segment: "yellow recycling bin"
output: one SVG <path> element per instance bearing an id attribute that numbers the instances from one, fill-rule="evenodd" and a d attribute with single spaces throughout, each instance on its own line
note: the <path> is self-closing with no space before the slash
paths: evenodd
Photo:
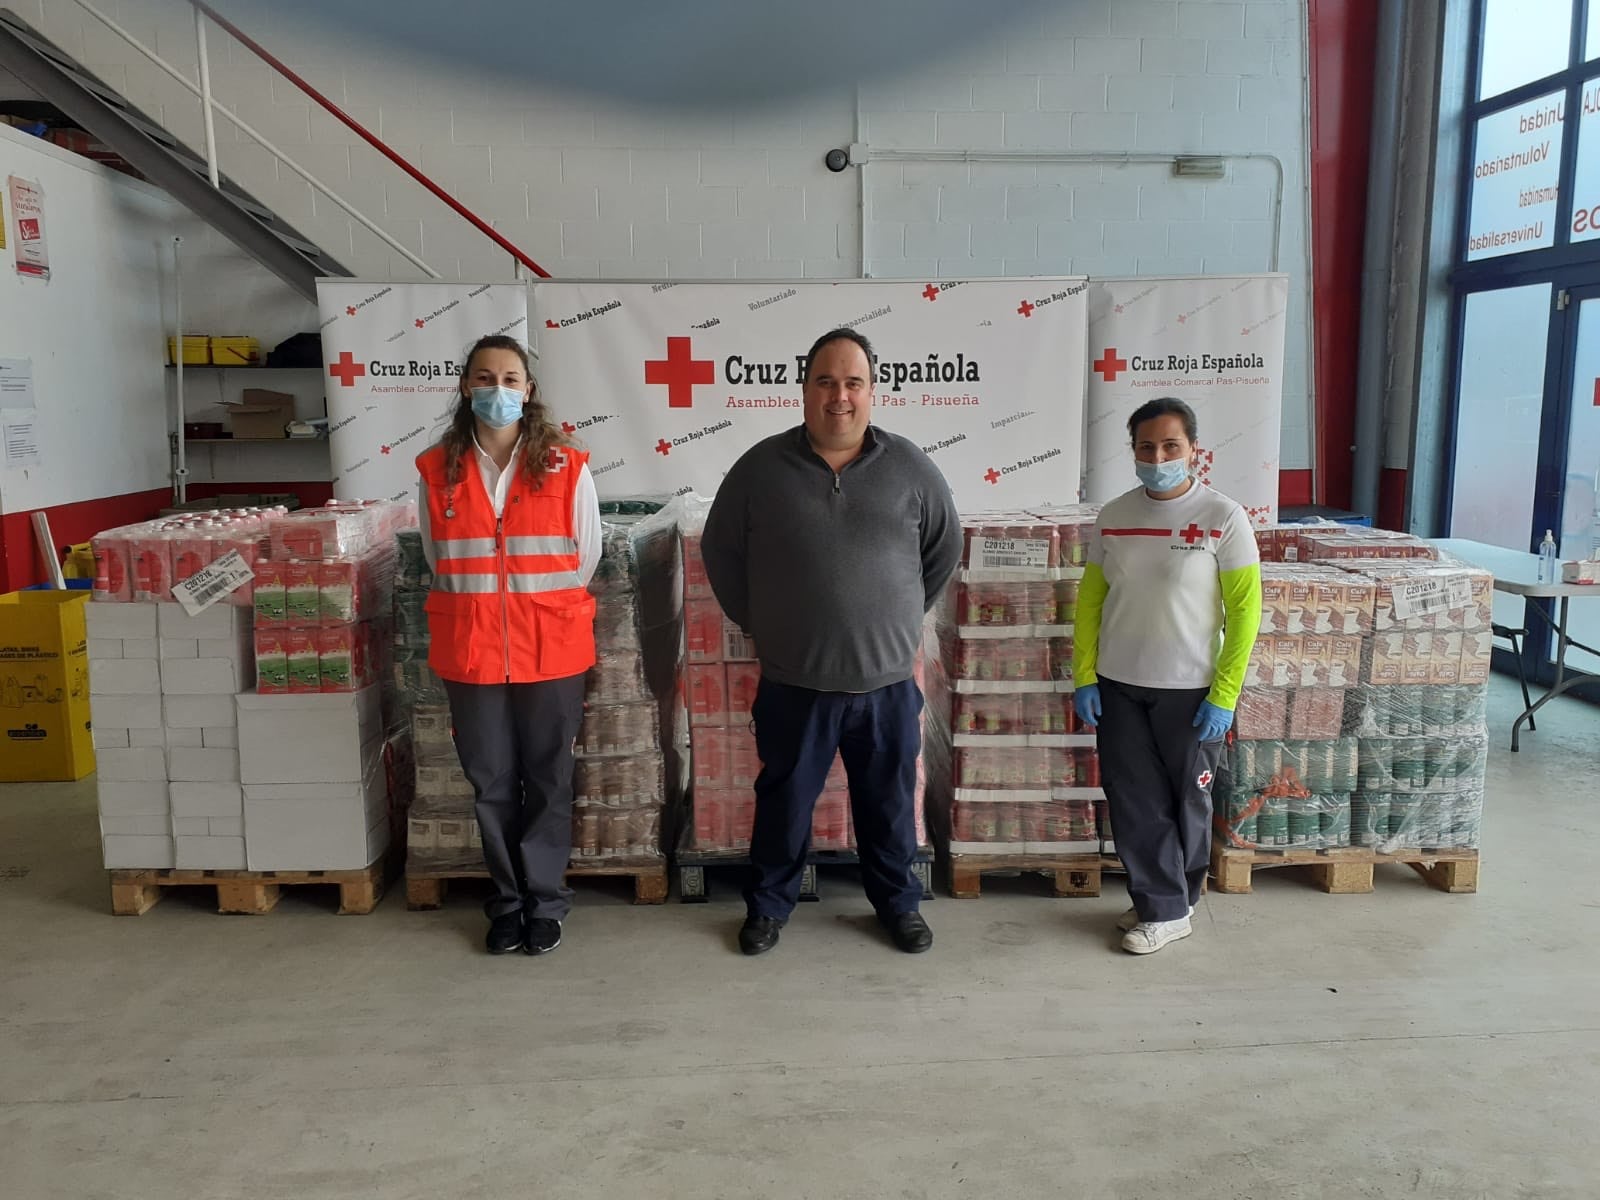
<path id="1" fill-rule="evenodd" d="M 31 590 L 0 595 L 0 781 L 53 781 L 81 779 L 96 768 L 91 726 L 85 607 L 89 593 L 82 591 Z"/>

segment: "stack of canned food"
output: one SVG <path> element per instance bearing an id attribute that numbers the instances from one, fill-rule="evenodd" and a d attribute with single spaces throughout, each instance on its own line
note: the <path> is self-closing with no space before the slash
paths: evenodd
<path id="1" fill-rule="evenodd" d="M 1095 507 L 1072 507 L 964 516 L 964 562 L 937 614 L 937 643 L 930 654 L 926 740 L 935 824 L 946 833 L 952 854 L 978 856 L 1097 854 L 1110 845 L 1094 733 L 1080 728 L 1072 704 L 1073 619 Z"/>
<path id="2" fill-rule="evenodd" d="M 1377 548 L 1371 558 L 1351 557 L 1343 538 L 1337 559 L 1265 568 L 1263 628 L 1239 708 L 1235 742 L 1225 757 L 1215 797 L 1227 846 L 1243 849 L 1366 847 L 1383 854 L 1477 847 L 1487 761 L 1486 695 L 1490 646 L 1490 577 L 1473 567 L 1431 558 L 1432 548 L 1401 535 L 1369 536 L 1363 544 Z M 1295 538 L 1294 545 L 1316 554 L 1328 540 Z M 1339 634 L 1306 632 L 1326 626 Z"/>

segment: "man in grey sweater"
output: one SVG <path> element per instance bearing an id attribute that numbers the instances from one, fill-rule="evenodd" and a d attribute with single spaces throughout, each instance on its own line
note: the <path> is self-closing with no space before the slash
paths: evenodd
<path id="1" fill-rule="evenodd" d="M 864 889 L 897 947 L 912 954 L 930 949 L 933 935 L 917 910 L 923 892 L 912 872 L 916 849 L 914 803 L 923 698 L 912 676 L 924 618 L 960 563 L 962 534 L 949 484 L 919 446 L 871 425 L 874 356 L 868 339 L 846 327 L 819 337 L 805 360 L 803 425 L 761 441 L 739 459 L 718 489 L 701 544 L 707 573 L 722 608 L 756 643 L 762 679 L 751 709 L 760 760 L 751 855 L 753 869 L 740 947 L 752 956 L 772 948 L 798 899 L 815 805 L 837 752 L 847 769 Z"/>

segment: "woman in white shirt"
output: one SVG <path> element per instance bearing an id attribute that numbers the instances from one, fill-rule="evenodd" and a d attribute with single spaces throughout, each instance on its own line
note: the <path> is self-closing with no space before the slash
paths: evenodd
<path id="1" fill-rule="evenodd" d="M 1194 475 L 1198 421 L 1184 401 L 1162 397 L 1143 404 L 1127 422 L 1140 486 L 1106 504 L 1094 527 L 1075 615 L 1074 646 L 1075 708 L 1084 725 L 1097 729 L 1102 778 L 1118 853 L 1127 872 L 1132 907 L 1119 921 L 1125 951 L 1145 955 L 1192 933 L 1191 920 L 1209 865 L 1212 814 L 1210 791 L 1261 619 L 1259 551 L 1247 516 L 1239 504 L 1204 485 Z"/>

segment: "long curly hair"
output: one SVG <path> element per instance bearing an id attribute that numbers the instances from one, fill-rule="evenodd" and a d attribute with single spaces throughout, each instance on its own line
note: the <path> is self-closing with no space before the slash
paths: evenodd
<path id="1" fill-rule="evenodd" d="M 461 392 L 449 426 L 439 441 L 446 451 L 446 477 L 458 485 L 462 479 L 462 459 L 471 455 L 475 434 L 475 418 L 465 382 L 470 376 L 474 359 L 481 352 L 489 350 L 506 350 L 515 353 L 521 361 L 532 389 L 519 422 L 522 441 L 521 468 L 526 480 L 534 487 L 541 486 L 553 449 L 572 444 L 560 427 L 553 423 L 533 379 L 529 357 L 523 346 L 515 339 L 501 335 L 488 335 L 479 339 L 467 354 L 461 369 Z"/>

